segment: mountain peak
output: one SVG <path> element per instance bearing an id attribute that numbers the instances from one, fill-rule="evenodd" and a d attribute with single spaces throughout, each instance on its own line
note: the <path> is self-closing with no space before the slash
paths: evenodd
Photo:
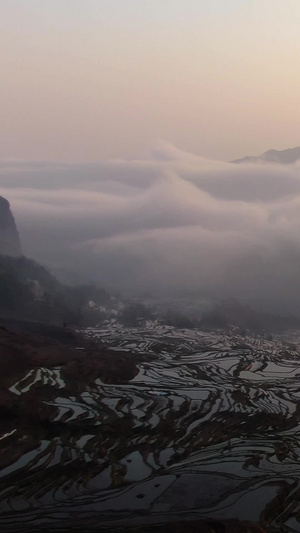
<path id="1" fill-rule="evenodd" d="M 5 197 L 0 196 L 0 254 L 4 255 L 17 256 L 22 255 L 21 245 L 19 236 L 17 228 L 14 217 L 11 210 L 9 201 Z"/>

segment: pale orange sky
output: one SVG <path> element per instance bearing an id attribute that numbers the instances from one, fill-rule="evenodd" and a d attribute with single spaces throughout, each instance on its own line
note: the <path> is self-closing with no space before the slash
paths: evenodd
<path id="1" fill-rule="evenodd" d="M 141 155 L 157 138 L 166 139 L 180 148 L 206 157 L 228 160 L 248 154 L 259 154 L 270 148 L 282 149 L 300 145 L 300 0 L 48 0 L 0 0 L 1 14 L 0 38 L 1 64 L 0 107 L 1 111 L 0 158 L 47 160 L 86 161 L 120 157 L 130 158 Z"/>

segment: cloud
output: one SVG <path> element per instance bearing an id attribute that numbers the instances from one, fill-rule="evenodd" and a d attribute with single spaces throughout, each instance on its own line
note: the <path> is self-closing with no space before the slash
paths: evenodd
<path id="1" fill-rule="evenodd" d="M 9 199 L 16 218 L 26 254 L 51 267 L 79 271 L 81 278 L 110 282 L 122 290 L 151 292 L 157 294 L 187 290 L 216 297 L 233 296 L 266 309 L 300 310 L 297 291 L 300 279 L 300 167 L 297 163 L 289 166 L 269 165 L 239 165 L 209 160 L 178 150 L 168 143 L 158 143 L 142 158 L 134 160 L 111 160 L 93 164 L 61 164 L 46 162 L 3 161 L 0 165 L 0 194 Z"/>

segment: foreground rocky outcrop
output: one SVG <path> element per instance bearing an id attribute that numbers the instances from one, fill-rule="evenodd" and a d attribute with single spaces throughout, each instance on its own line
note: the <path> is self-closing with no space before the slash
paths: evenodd
<path id="1" fill-rule="evenodd" d="M 17 228 L 14 217 L 11 210 L 8 200 L 1 196 L 0 197 L 0 254 L 12 256 L 18 256 L 22 255 L 21 245 L 19 236 Z"/>

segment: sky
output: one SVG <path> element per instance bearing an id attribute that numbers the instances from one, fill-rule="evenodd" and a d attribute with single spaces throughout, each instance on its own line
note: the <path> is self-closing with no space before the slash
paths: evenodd
<path id="1" fill-rule="evenodd" d="M 1 120 L 0 143 L 0 159 L 51 161 L 86 163 L 118 158 L 129 159 L 143 157 L 157 139 L 163 139 L 186 151 L 207 158 L 226 161 L 247 155 L 259 154 L 271 148 L 283 149 L 300 145 L 300 34 L 299 30 L 300 0 L 0 0 L 1 17 L 0 26 L 1 69 L 0 104 Z"/>

